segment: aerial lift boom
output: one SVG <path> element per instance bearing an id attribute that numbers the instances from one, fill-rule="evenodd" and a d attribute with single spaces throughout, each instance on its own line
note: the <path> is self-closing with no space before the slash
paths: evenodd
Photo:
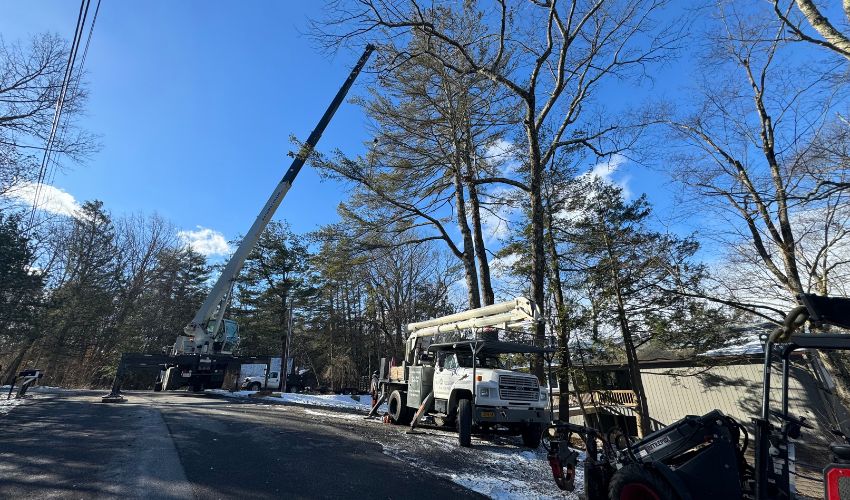
<path id="1" fill-rule="evenodd" d="M 505 330 L 541 321 L 542 317 L 539 307 L 528 299 L 523 297 L 518 297 L 514 299 L 499 303 L 420 322 L 408 324 L 406 328 L 408 335 L 405 357 L 409 358 L 414 351 L 418 340 L 422 338 L 453 332 L 461 332 L 471 329 L 495 328 L 499 327 Z M 413 359 L 405 359 L 409 364 Z"/>

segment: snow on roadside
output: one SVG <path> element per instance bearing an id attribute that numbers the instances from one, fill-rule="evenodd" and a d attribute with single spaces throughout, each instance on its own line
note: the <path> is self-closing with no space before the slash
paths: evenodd
<path id="1" fill-rule="evenodd" d="M 417 433 L 400 443 L 381 442 L 385 454 L 414 466 L 450 480 L 455 483 L 494 499 L 503 500 L 560 499 L 579 499 L 576 493 L 561 492 L 553 482 L 545 451 L 541 448 L 530 450 L 498 438 L 493 442 L 475 439 L 471 448 L 457 448 L 457 438 L 455 433 L 430 429 L 426 432 Z M 462 455 L 459 459 L 460 463 L 469 464 L 469 468 L 456 468 L 457 460 L 446 463 L 435 450 L 451 449 L 453 454 Z M 580 469 L 577 473 L 576 483 L 579 488 L 583 480 Z"/>
<path id="2" fill-rule="evenodd" d="M 359 420 L 363 418 L 361 415 L 351 414 L 345 414 L 317 411 L 309 409 L 305 409 L 304 413 L 315 416 L 319 416 L 326 417 L 333 419 L 337 419 L 341 418 L 347 420 Z"/>
<path id="3" fill-rule="evenodd" d="M 20 399 L 8 399 L 2 398 L 0 401 L 0 415 L 4 415 L 8 413 L 16 406 L 21 404 L 26 400 Z"/>
<path id="4" fill-rule="evenodd" d="M 252 397 L 257 393 L 254 391 L 241 391 L 231 392 L 226 390 L 217 389 L 213 390 L 208 390 L 205 392 L 233 398 L 251 398 L 258 400 L 284 402 L 313 406 L 337 408 L 354 409 L 368 411 L 371 406 L 371 398 L 368 396 L 334 395 L 316 395 L 292 393 L 287 393 L 277 396 L 266 396 Z M 385 405 L 382 405 L 380 412 L 386 411 Z"/>
<path id="5" fill-rule="evenodd" d="M 18 399 L 13 396 L 11 399 L 7 399 L 8 391 L 8 386 L 6 386 L 6 392 L 0 395 L 0 416 L 6 415 L 10 412 L 16 407 L 23 404 L 27 401 L 34 398 L 36 397 L 27 393 L 25 399 Z"/>

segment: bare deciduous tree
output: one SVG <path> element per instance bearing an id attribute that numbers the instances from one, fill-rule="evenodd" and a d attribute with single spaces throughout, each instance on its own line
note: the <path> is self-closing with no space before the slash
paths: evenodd
<path id="1" fill-rule="evenodd" d="M 712 51 L 702 65 L 705 69 L 698 92 L 701 98 L 687 116 L 680 116 L 669 123 L 685 146 L 685 152 L 673 159 L 674 175 L 701 196 L 699 200 L 714 209 L 721 222 L 710 229 L 728 251 L 728 273 L 719 276 L 728 303 L 778 321 L 799 294 L 806 292 L 829 293 L 831 277 L 838 274 L 848 258 L 840 253 L 848 243 L 848 226 L 840 190 L 814 196 L 823 184 L 813 173 L 811 157 L 828 128 L 829 116 L 835 113 L 836 91 L 827 77 L 832 68 L 825 68 L 796 59 L 784 39 L 782 23 L 764 13 L 760 18 L 732 3 L 722 4 L 713 30 Z M 830 179 L 841 178 L 847 166 L 833 163 L 818 172 Z M 847 398 L 846 380 L 839 389 Z M 836 375 L 844 370 L 837 365 L 831 367 Z"/>
<path id="2" fill-rule="evenodd" d="M 528 207 L 532 222 L 530 244 L 532 249 L 531 278 L 533 299 L 542 305 L 545 298 L 545 273 L 544 216 L 542 194 L 544 167 L 560 148 L 579 146 L 587 148 L 600 156 L 610 152 L 607 140 L 621 125 L 612 120 L 600 122 L 587 119 L 593 96 L 599 86 L 608 79 L 625 77 L 635 69 L 639 72 L 649 64 L 662 58 L 678 38 L 676 34 L 657 26 L 652 16 L 667 3 L 663 0 L 534 2 L 511 6 L 503 0 L 481 8 L 469 1 L 463 8 L 479 18 L 485 29 L 472 45 L 438 21 L 444 10 L 421 5 L 417 1 L 401 4 L 379 0 L 333 1 L 331 12 L 336 13 L 326 26 L 317 26 L 321 38 L 331 47 L 355 39 L 379 39 L 379 43 L 397 46 L 412 32 L 432 41 L 422 47 L 424 52 L 458 75 L 479 74 L 502 86 L 514 95 L 520 104 L 517 119 L 527 150 L 523 163 L 527 166 Z M 534 373 L 543 378 L 543 362 L 537 359 Z M 545 335 L 542 323 L 535 334 L 541 342 Z M 506 67 L 501 63 L 509 56 L 512 63 Z M 451 57 L 446 56 L 445 48 L 449 48 Z"/>
<path id="3" fill-rule="evenodd" d="M 789 30 L 796 40 L 807 42 L 830 50 L 850 60 L 850 36 L 839 29 L 839 25 L 829 20 L 823 12 L 823 8 L 817 6 L 813 0 L 794 0 L 783 6 L 779 0 L 773 0 L 774 11 L 777 16 Z M 850 2 L 843 0 L 842 3 L 844 19 L 844 23 L 850 21 Z M 805 23 L 818 34 L 816 35 L 807 33 L 802 24 Z M 797 20 L 793 19 L 794 6 L 802 19 Z"/>
<path id="4" fill-rule="evenodd" d="M 8 193 L 26 182 L 35 180 L 41 163 L 43 149 L 51 130 L 54 113 L 64 77 L 68 56 L 68 44 L 56 35 L 46 34 L 33 37 L 28 45 L 7 42 L 0 37 L 0 196 Z M 74 119 L 83 109 L 87 96 L 85 87 L 81 82 L 80 75 L 75 75 L 64 100 L 62 126 L 56 136 L 52 150 L 76 160 L 82 159 L 94 149 L 95 144 L 92 136 L 78 127 Z"/>

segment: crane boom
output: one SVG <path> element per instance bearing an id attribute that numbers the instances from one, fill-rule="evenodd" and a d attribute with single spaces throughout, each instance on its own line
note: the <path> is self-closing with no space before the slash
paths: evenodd
<path id="1" fill-rule="evenodd" d="M 316 146 L 324 131 L 375 48 L 371 45 L 367 45 L 366 49 L 314 129 L 295 157 L 291 165 L 273 191 L 249 230 L 238 246 L 205 300 L 189 324 L 184 327 L 184 335 L 179 336 L 172 350 L 172 355 L 181 354 L 216 352 L 226 354 L 232 351 L 232 345 L 226 341 L 217 341 L 217 334 L 232 286 L 248 256 L 293 183 L 305 162 Z M 215 320 L 211 328 L 210 323 Z"/>

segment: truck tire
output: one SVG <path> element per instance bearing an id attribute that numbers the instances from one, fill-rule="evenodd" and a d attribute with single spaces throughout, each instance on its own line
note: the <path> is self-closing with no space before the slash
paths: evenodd
<path id="1" fill-rule="evenodd" d="M 258 382 L 253 382 L 248 386 L 247 390 L 252 391 L 259 391 L 261 388 L 261 384 Z"/>
<path id="2" fill-rule="evenodd" d="M 617 471 L 612 478 L 608 490 L 609 498 L 617 500 L 673 500 L 678 498 L 667 483 L 654 472 L 638 464 L 628 464 Z"/>
<path id="3" fill-rule="evenodd" d="M 394 390 L 391 394 L 388 403 L 388 412 L 391 419 L 392 423 L 400 425 L 408 425 L 412 421 L 413 413 L 412 409 L 406 406 L 406 394 L 398 390 Z"/>
<path id="4" fill-rule="evenodd" d="M 472 405 L 470 399 L 462 399 L 458 401 L 457 422 L 458 439 L 460 447 L 471 447 L 472 416 Z"/>
<path id="5" fill-rule="evenodd" d="M 161 392 L 163 388 L 163 385 L 161 381 L 157 381 L 155 384 L 154 388 L 154 392 Z"/>
<path id="6" fill-rule="evenodd" d="M 541 424 L 537 423 L 529 423 L 522 429 L 521 433 L 523 445 L 532 449 L 536 449 L 540 446 L 541 438 L 543 430 Z"/>

